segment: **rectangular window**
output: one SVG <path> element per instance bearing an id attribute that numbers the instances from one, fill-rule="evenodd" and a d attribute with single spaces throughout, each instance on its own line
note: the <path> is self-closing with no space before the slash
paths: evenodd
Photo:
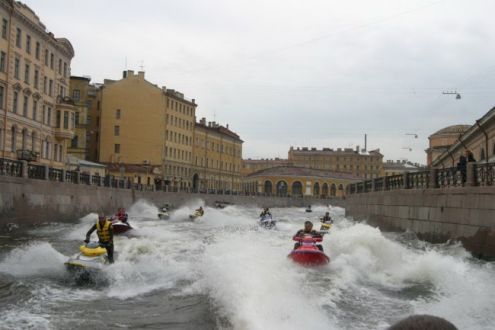
<path id="1" fill-rule="evenodd" d="M 25 64 L 25 70 L 24 74 L 25 72 L 24 82 L 27 84 L 29 84 L 30 66 L 29 64 Z"/>
<path id="2" fill-rule="evenodd" d="M 80 90 L 76 89 L 72 91 L 74 92 L 73 93 L 72 97 L 74 100 L 75 101 L 79 101 L 80 99 Z"/>
<path id="3" fill-rule="evenodd" d="M 47 89 L 48 85 L 47 82 L 47 78 L 46 76 L 44 77 L 43 88 L 44 94 L 47 94 Z"/>
<path id="4" fill-rule="evenodd" d="M 30 35 L 26 35 L 26 52 L 29 54 L 31 54 L 31 37 Z"/>
<path id="5" fill-rule="evenodd" d="M 52 52 L 50 55 L 50 67 L 53 71 L 54 67 L 54 55 Z"/>
<path id="6" fill-rule="evenodd" d="M 4 18 L 2 21 L 2 38 L 7 39 L 8 27 L 8 20 Z"/>
<path id="7" fill-rule="evenodd" d="M 49 81 L 49 86 L 48 95 L 51 96 L 53 95 L 53 81 L 51 78 Z"/>
<path id="8" fill-rule="evenodd" d="M 38 61 L 40 58 L 40 43 L 38 42 L 36 42 L 35 51 L 35 56 Z"/>
<path id="9" fill-rule="evenodd" d="M 121 111 L 122 110 L 118 109 L 116 111 L 116 119 L 121 119 Z"/>
<path id="10" fill-rule="evenodd" d="M 0 86 L 0 108 L 3 109 L 4 109 L 4 90 L 5 90 L 3 86 Z"/>
<path id="11" fill-rule="evenodd" d="M 14 91 L 13 98 L 13 112 L 16 113 L 17 113 L 18 107 L 18 92 L 16 91 Z"/>
<path id="12" fill-rule="evenodd" d="M 61 76 L 62 72 L 62 61 L 63 60 L 59 59 L 58 66 L 58 72 Z"/>
<path id="13" fill-rule="evenodd" d="M 38 102 L 35 100 L 33 100 L 32 117 L 32 119 L 36 121 L 37 119 L 37 112 Z"/>
<path id="14" fill-rule="evenodd" d="M 20 61 L 17 57 L 15 60 L 14 75 L 14 77 L 17 79 L 19 79 L 20 71 Z"/>
<path id="15" fill-rule="evenodd" d="M 116 125 L 114 127 L 114 136 L 120 136 L 120 126 Z"/>
<path id="16" fill-rule="evenodd" d="M 28 96 L 24 96 L 23 109 L 23 116 L 27 117 L 28 115 Z"/>
<path id="17" fill-rule="evenodd" d="M 64 129 L 69 129 L 69 115 L 68 111 L 64 111 Z"/>
<path id="18" fill-rule="evenodd" d="M 51 115 L 52 111 L 51 107 L 48 107 L 47 114 L 47 125 L 51 126 Z"/>
<path id="19" fill-rule="evenodd" d="M 39 70 L 37 69 L 35 69 L 34 74 L 34 88 L 39 89 Z"/>
<path id="20" fill-rule="evenodd" d="M 22 32 L 20 28 L 17 28 L 16 31 L 16 46 L 19 48 L 21 48 L 22 36 Z"/>
<path id="21" fill-rule="evenodd" d="M 64 62 L 63 69 L 63 76 L 66 77 L 67 77 L 67 63 Z"/>
<path id="22" fill-rule="evenodd" d="M 49 54 L 49 53 L 48 49 L 45 49 L 45 59 L 44 57 L 45 62 L 45 66 L 48 66 Z"/>
<path id="23" fill-rule="evenodd" d="M 79 120 L 80 116 L 79 112 L 76 112 L 75 115 L 75 124 L 79 124 Z"/>
<path id="24" fill-rule="evenodd" d="M 6 53 L 2 51 L 0 53 L 0 72 L 6 72 Z"/>
<path id="25" fill-rule="evenodd" d="M 57 110 L 56 115 L 56 126 L 57 128 L 61 128 L 61 111 Z"/>
<path id="26" fill-rule="evenodd" d="M 120 144 L 115 144 L 114 147 L 114 153 L 119 154 L 120 152 Z"/>

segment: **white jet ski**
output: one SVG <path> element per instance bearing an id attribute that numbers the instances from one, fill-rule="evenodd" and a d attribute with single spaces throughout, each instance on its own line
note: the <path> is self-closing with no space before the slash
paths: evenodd
<path id="1" fill-rule="evenodd" d="M 267 229 L 271 229 L 276 226 L 276 220 L 273 219 L 271 215 L 266 215 L 259 218 L 259 225 L 264 228 Z"/>

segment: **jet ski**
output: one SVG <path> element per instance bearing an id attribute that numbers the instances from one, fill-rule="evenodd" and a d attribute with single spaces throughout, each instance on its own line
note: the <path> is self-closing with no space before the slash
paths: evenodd
<path id="1" fill-rule="evenodd" d="M 308 206 L 308 208 L 306 208 L 305 212 L 309 213 L 312 212 L 311 206 Z"/>
<path id="2" fill-rule="evenodd" d="M 191 221 L 195 221 L 195 220 L 200 218 L 204 215 L 199 211 L 197 209 L 194 213 L 189 216 L 189 218 Z"/>
<path id="3" fill-rule="evenodd" d="M 169 215 L 167 207 L 161 207 L 163 208 L 159 209 L 158 216 L 159 219 L 165 220 L 169 219 Z"/>
<path id="4" fill-rule="evenodd" d="M 259 223 L 260 227 L 267 229 L 271 229 L 275 227 L 276 225 L 276 220 L 273 219 L 271 215 L 265 215 L 261 217 L 260 216 Z"/>
<path id="5" fill-rule="evenodd" d="M 100 246 L 98 242 L 90 242 L 80 247 L 80 252 L 75 254 L 71 257 L 65 263 L 66 268 L 70 272 L 78 275 L 78 280 L 88 280 L 101 271 L 105 266 L 109 264 L 107 253 L 106 249 Z"/>
<path id="6" fill-rule="evenodd" d="M 111 217 L 113 234 L 118 235 L 118 234 L 122 234 L 132 229 L 132 228 L 128 222 L 126 220 L 125 222 L 114 216 L 115 217 Z"/>
<path id="7" fill-rule="evenodd" d="M 320 266 L 325 265 L 329 263 L 330 259 L 323 251 L 319 250 L 315 243 L 320 242 L 324 239 L 320 238 L 315 238 L 310 235 L 306 235 L 303 237 L 295 237 L 294 240 L 300 242 L 300 246 L 293 250 L 292 250 L 288 257 L 297 263 L 306 266 Z"/>
<path id="8" fill-rule="evenodd" d="M 328 233 L 332 226 L 332 223 L 327 223 L 322 221 L 321 224 L 320 229 L 320 233 L 324 234 L 328 234 Z"/>

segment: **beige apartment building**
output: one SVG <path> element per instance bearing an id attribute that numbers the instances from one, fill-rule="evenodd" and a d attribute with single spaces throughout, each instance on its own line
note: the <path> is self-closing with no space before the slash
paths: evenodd
<path id="1" fill-rule="evenodd" d="M 73 103 L 67 96 L 69 88 L 70 62 L 74 55 L 74 50 L 70 42 L 64 38 L 57 38 L 49 32 L 36 14 L 25 4 L 15 1 L 0 0 L 0 18 L 1 22 L 0 37 L 0 143 L 1 157 L 37 162 L 60 168 L 65 166 L 67 149 L 74 134 L 75 109 Z"/>
<path id="2" fill-rule="evenodd" d="M 202 118 L 195 126 L 194 136 L 193 169 L 193 187 L 194 191 L 219 191 L 228 193 L 241 190 L 242 186 L 241 168 L 242 164 L 242 141 L 238 135 L 229 129 L 228 125 L 225 127 L 220 125 L 215 122 L 206 122 L 206 118 Z"/>
<path id="3" fill-rule="evenodd" d="M 75 106 L 75 134 L 71 141 L 68 151 L 69 154 L 81 160 L 89 160 L 89 142 L 90 136 L 95 133 L 90 128 L 90 120 L 91 118 L 89 112 L 96 100 L 96 87 L 90 83 L 91 78 L 87 77 L 70 76 L 70 94 Z"/>
<path id="4" fill-rule="evenodd" d="M 311 168 L 351 174 L 355 177 L 365 179 L 375 178 L 383 176 L 383 155 L 377 150 L 361 153 L 358 146 L 355 150 L 348 148 L 343 149 L 339 148 L 335 150 L 330 148 L 324 148 L 320 150 L 316 148 L 296 148 L 291 147 L 288 156 L 288 161 L 291 166 Z"/>

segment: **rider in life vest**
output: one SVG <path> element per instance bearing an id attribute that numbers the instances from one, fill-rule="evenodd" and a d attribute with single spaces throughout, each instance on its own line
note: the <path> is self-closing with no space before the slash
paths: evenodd
<path id="1" fill-rule="evenodd" d="M 330 212 L 326 212 L 324 217 L 321 218 L 321 222 L 324 223 L 333 224 L 333 221 L 329 213 Z"/>
<path id="2" fill-rule="evenodd" d="M 302 238 L 306 235 L 310 235 L 314 238 L 322 238 L 322 235 L 317 231 L 312 229 L 314 224 L 310 221 L 306 221 L 304 225 L 304 229 L 299 230 L 294 236 L 293 239 L 298 238 Z M 297 249 L 301 244 L 300 242 L 296 242 L 293 249 Z M 323 249 L 322 245 L 318 244 L 317 243 L 316 247 L 322 251 L 323 251 Z"/>
<path id="3" fill-rule="evenodd" d="M 205 215 L 204 214 L 204 211 L 202 207 L 201 206 L 196 210 L 194 211 L 201 216 Z"/>
<path id="4" fill-rule="evenodd" d="M 96 230 L 98 237 L 100 246 L 105 248 L 107 251 L 108 259 L 110 263 L 114 263 L 113 256 L 114 249 L 113 245 L 113 241 L 112 222 L 103 215 L 99 215 L 98 219 L 94 225 L 89 230 L 86 235 L 85 243 L 89 243 L 91 234 Z"/>
<path id="5" fill-rule="evenodd" d="M 264 208 L 260 215 L 260 219 L 261 218 L 267 217 L 265 216 L 271 217 L 271 212 L 270 214 L 269 208 Z"/>

